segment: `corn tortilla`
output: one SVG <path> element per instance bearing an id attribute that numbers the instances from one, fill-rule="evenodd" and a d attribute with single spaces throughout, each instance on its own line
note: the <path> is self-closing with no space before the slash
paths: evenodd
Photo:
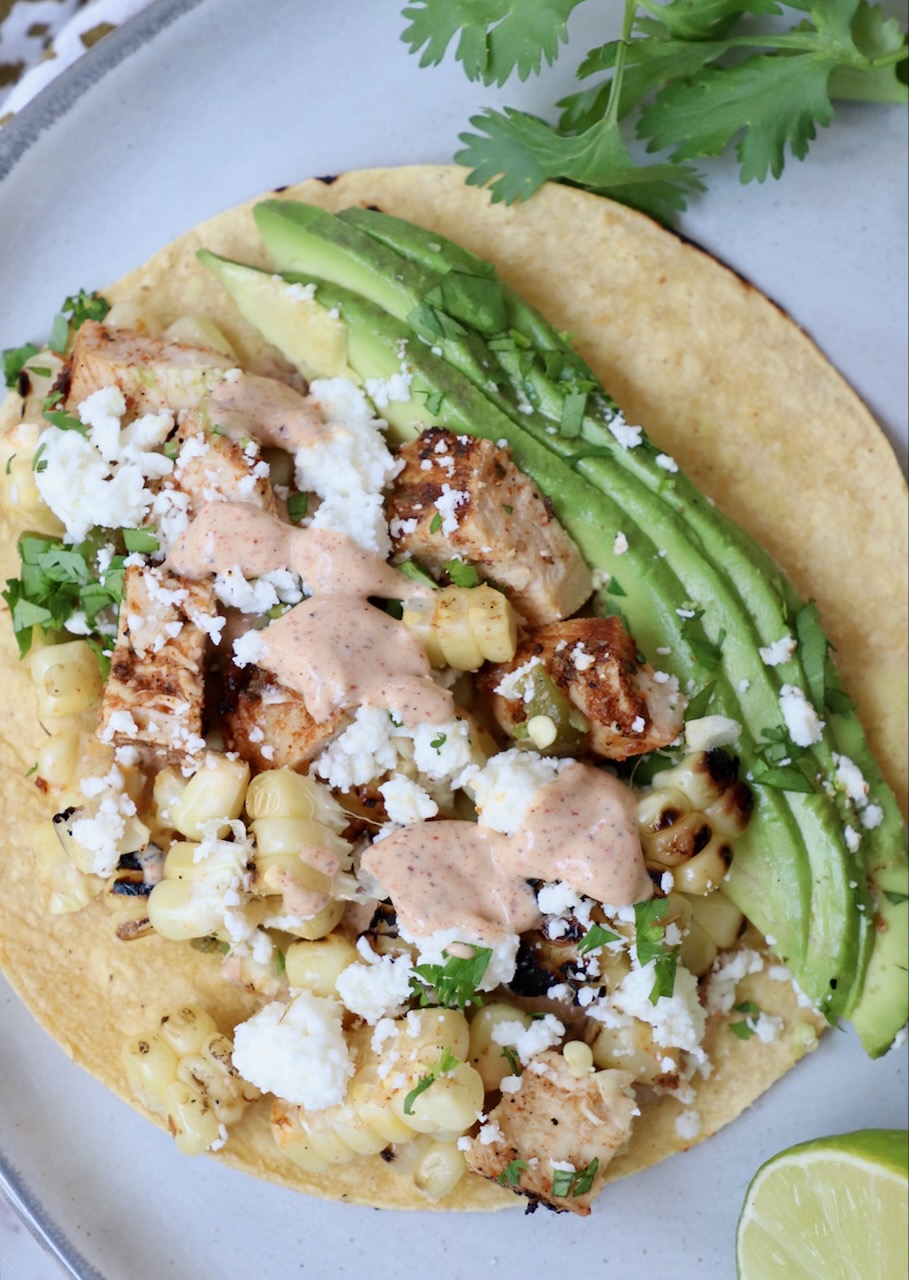
<path id="1" fill-rule="evenodd" d="M 496 263 L 503 277 L 560 328 L 566 330 L 632 422 L 639 422 L 712 499 L 765 545 L 805 595 L 816 600 L 846 688 L 855 699 L 883 773 L 904 804 L 907 778 L 907 606 L 906 489 L 897 461 L 869 412 L 803 332 L 765 297 L 701 251 L 626 207 L 564 187 L 545 187 L 526 205 L 505 209 L 466 183 L 461 169 L 422 166 L 348 173 L 333 181 L 310 180 L 281 193 L 335 210 L 369 204 L 437 231 Z M 27 828 L 47 814 L 46 802 L 26 775 L 46 734 L 37 721 L 33 684 L 8 626 L 0 628 L 0 660 L 8 696 L 0 745 L 0 788 L 7 807 L 7 847 L 0 863 L 0 965 L 36 1018 L 76 1062 L 128 1100 L 119 1051 L 127 1036 L 149 1031 L 165 1008 L 192 1000 L 208 1008 L 224 1030 L 254 1011 L 254 999 L 222 982 L 215 959 L 155 935 L 126 944 L 116 939 L 111 912 L 100 898 L 77 914 L 49 916 L 27 846 Z M 785 1020 L 782 1035 L 772 1044 L 738 1040 L 722 1024 L 709 1026 L 706 1044 L 715 1071 L 696 1085 L 701 1130 L 696 1139 L 682 1139 L 674 1126 L 683 1106 L 663 1097 L 638 1117 L 630 1149 L 610 1166 L 610 1178 L 630 1174 L 709 1136 L 744 1110 L 810 1048 L 823 1022 L 798 1004 L 790 987 L 759 973 L 741 985 L 744 995 Z M 246 360 L 262 353 L 263 342 L 238 316 L 217 282 L 194 258 L 197 247 L 266 267 L 251 211 L 254 201 L 215 217 L 163 249 L 142 267 L 103 291 L 110 300 L 133 299 L 166 324 L 187 313 L 210 314 Z M 319 1175 L 304 1174 L 279 1153 L 269 1131 L 267 1102 L 249 1109 L 218 1158 L 249 1173 L 331 1199 L 398 1208 L 426 1208 L 425 1199 L 378 1157 L 360 1158 Z M 470 1174 L 438 1208 L 493 1209 L 524 1202 Z M 6 513 L 0 515 L 4 577 L 17 575 L 16 528 Z M 0 431 L 18 419 L 18 400 L 11 396 L 0 414 Z"/>

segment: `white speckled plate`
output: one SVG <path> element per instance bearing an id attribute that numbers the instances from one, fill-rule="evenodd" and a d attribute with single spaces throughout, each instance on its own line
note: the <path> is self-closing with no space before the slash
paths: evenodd
<path id="1" fill-rule="evenodd" d="M 3 1175 L 26 1217 L 72 1276 L 104 1280 L 205 1276 L 226 1280 L 282 1280 L 299 1275 L 356 1277 L 381 1268 L 400 1278 L 518 1277 L 555 1271 L 628 1280 L 672 1274 L 678 1280 L 724 1280 L 732 1275 L 734 1226 L 747 1182 L 761 1160 L 790 1142 L 857 1127 L 907 1125 L 905 1049 L 872 1065 L 851 1034 L 834 1034 L 741 1119 L 707 1144 L 609 1190 L 586 1222 L 542 1213 L 472 1216 L 384 1213 L 312 1200 L 243 1177 L 208 1160 L 182 1159 L 169 1140 L 69 1063 L 4 986 L 0 986 L 0 1145 Z M 65 293 L 111 280 L 207 215 L 274 186 L 308 175 L 374 165 L 450 160 L 469 113 L 497 101 L 544 110 L 569 85 L 571 57 L 539 84 L 511 85 L 501 94 L 468 83 L 454 66 L 421 72 L 399 41 L 399 4 L 386 0 L 269 0 L 163 0 L 99 45 L 0 133 L 0 347 L 42 334 Z M 806 165 L 792 167 L 783 183 L 741 188 L 731 167 L 713 164 L 710 194 L 680 228 L 725 260 L 797 317 L 868 402 L 904 459 L 906 451 L 906 113 L 856 107 L 843 110 Z M 583 6 L 571 27 L 575 53 L 598 43 L 595 6 Z M 617 7 L 605 27 L 617 33 Z"/>

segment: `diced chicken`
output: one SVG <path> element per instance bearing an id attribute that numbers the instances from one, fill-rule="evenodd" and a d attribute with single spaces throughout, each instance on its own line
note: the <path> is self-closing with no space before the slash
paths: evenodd
<path id="1" fill-rule="evenodd" d="M 488 1115 L 486 1124 L 465 1154 L 468 1168 L 488 1179 L 498 1181 L 516 1193 L 554 1209 L 588 1215 L 610 1160 L 627 1146 L 637 1108 L 629 1072 L 612 1069 L 577 1077 L 570 1071 L 560 1052 L 548 1050 L 535 1057 L 522 1073 L 516 1093 L 503 1091 L 501 1100 Z"/>
<path id="2" fill-rule="evenodd" d="M 511 735 L 535 713 L 534 698 L 527 699 L 527 682 L 534 678 L 531 666 L 524 681 L 506 682 L 506 677 L 533 662 L 542 663 L 556 691 L 560 691 L 583 718 L 572 717 L 572 727 L 580 738 L 571 752 L 585 751 L 605 758 L 621 760 L 670 744 L 683 728 L 684 697 L 679 693 L 676 680 L 638 661 L 635 643 L 617 617 L 580 618 L 552 624 L 537 630 L 520 644 L 512 662 L 486 668 L 479 679 L 483 688 L 491 695 L 494 715 L 500 726 Z"/>
<path id="3" fill-rule="evenodd" d="M 277 501 L 270 481 L 268 464 L 262 459 L 257 445 L 250 438 L 239 440 L 212 430 L 205 412 L 193 411 L 186 415 L 176 436 L 180 447 L 173 475 L 175 487 L 189 496 L 188 516 L 192 519 L 206 502 L 220 499 L 251 504 L 274 515 L 279 514 Z"/>
<path id="4" fill-rule="evenodd" d="M 167 760 L 182 761 L 204 750 L 205 743 L 201 735 L 204 685 L 204 661 L 215 611 L 212 584 L 179 578 L 159 568 L 128 567 L 125 576 L 118 635 L 100 714 L 99 734 L 103 741 L 147 748 Z"/>
<path id="5" fill-rule="evenodd" d="M 94 321 L 85 321 L 76 335 L 69 367 L 64 373 L 67 407 L 74 409 L 94 392 L 103 388 L 118 387 L 124 395 L 129 416 L 170 410 L 175 414 L 195 407 L 206 393 L 235 362 L 217 351 L 158 338 L 129 329 L 110 329 Z"/>
<path id="6" fill-rule="evenodd" d="M 408 553 L 436 573 L 442 571 L 446 562 L 457 557 L 474 565 L 479 573 L 499 585 L 530 625 L 541 625 L 574 614 L 592 593 L 592 577 L 577 547 L 562 528 L 535 485 L 515 467 L 507 450 L 488 441 L 433 428 L 400 449 L 399 457 L 406 465 L 395 481 L 386 507 L 395 554 Z"/>
<path id="7" fill-rule="evenodd" d="M 350 715 L 340 710 L 323 723 L 316 722 L 307 710 L 301 694 L 280 685 L 271 675 L 259 668 L 249 665 L 242 669 L 232 666 L 227 675 L 222 713 L 222 728 L 227 749 L 238 752 L 250 765 L 254 772 L 283 767 L 304 773 L 311 762 L 349 723 Z"/>

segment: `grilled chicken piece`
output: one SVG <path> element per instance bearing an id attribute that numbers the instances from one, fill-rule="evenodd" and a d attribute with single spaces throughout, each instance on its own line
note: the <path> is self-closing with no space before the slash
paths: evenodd
<path id="1" fill-rule="evenodd" d="M 182 422 L 176 437 L 180 445 L 173 476 L 175 488 L 189 495 L 188 515 L 191 520 L 206 502 L 221 499 L 251 504 L 273 515 L 279 514 L 277 501 L 270 482 L 268 465 L 261 457 L 258 446 L 248 436 L 246 442 L 210 430 L 207 412 L 197 410 L 188 413 Z"/>
<path id="2" fill-rule="evenodd" d="M 557 1210 L 586 1215 L 601 1185 L 608 1162 L 627 1145 L 637 1108 L 629 1072 L 612 1069 L 577 1077 L 569 1070 L 560 1052 L 548 1050 L 535 1057 L 522 1073 L 517 1093 L 506 1092 L 488 1115 L 485 1137 L 498 1130 L 497 1140 L 486 1142 L 478 1135 L 465 1155 L 468 1168 L 488 1179 L 498 1181 L 531 1200 Z M 554 1182 L 563 1193 L 555 1193 Z"/>
<path id="3" fill-rule="evenodd" d="M 489 667 L 477 678 L 480 685 L 491 697 L 495 719 L 506 732 L 524 742 L 520 728 L 537 710 L 536 697 L 527 695 L 534 668 L 529 667 L 525 681 L 517 690 L 501 684 L 506 677 L 533 662 L 541 663 L 551 683 L 585 719 L 572 716 L 571 726 L 556 726 L 562 733 L 557 742 L 568 742 L 571 755 L 585 752 L 611 759 L 622 760 L 670 744 L 682 731 L 684 702 L 675 681 L 638 662 L 635 643 L 617 617 L 581 618 L 555 623 L 535 631 L 519 647 L 511 663 Z"/>
<path id="4" fill-rule="evenodd" d="M 401 448 L 398 456 L 406 465 L 394 483 L 386 506 L 394 552 L 408 553 L 437 573 L 442 571 L 446 562 L 456 557 L 473 564 L 481 575 L 501 586 L 517 610 L 534 627 L 569 616 L 578 610 L 592 592 L 591 575 L 575 544 L 563 530 L 534 484 L 513 465 L 508 451 L 488 441 L 432 428 Z"/>
<path id="5" fill-rule="evenodd" d="M 158 568 L 133 567 L 126 569 L 117 640 L 100 714 L 99 735 L 103 741 L 148 748 L 168 761 L 181 762 L 204 751 L 205 743 L 201 735 L 204 682 L 204 662 L 210 630 L 216 614 L 211 583 L 185 580 Z"/>
<path id="6" fill-rule="evenodd" d="M 129 329 L 110 329 L 94 321 L 85 321 L 76 335 L 68 371 L 64 375 L 67 408 L 74 409 L 96 390 L 117 386 L 125 396 L 129 417 L 168 410 L 177 413 L 195 407 L 206 393 L 236 363 L 217 351 L 158 338 Z"/>
<path id="7" fill-rule="evenodd" d="M 267 672 L 250 664 L 242 668 L 231 665 L 227 673 L 222 711 L 222 727 L 226 749 L 239 752 L 255 772 L 284 767 L 304 773 L 312 760 L 349 724 L 350 716 L 346 711 L 338 711 L 323 723 L 316 722 L 309 713 L 300 694 L 282 686 Z"/>

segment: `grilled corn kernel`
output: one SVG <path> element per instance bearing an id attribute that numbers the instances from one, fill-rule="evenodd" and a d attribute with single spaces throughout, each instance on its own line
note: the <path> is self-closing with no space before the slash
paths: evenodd
<path id="1" fill-rule="evenodd" d="M 318 940 L 298 940 L 291 943 L 285 954 L 285 969 L 288 982 L 292 988 L 306 989 L 321 997 L 335 996 L 337 979 L 343 970 L 359 959 L 356 949 L 348 940 L 339 934 L 330 933 Z"/>
<path id="2" fill-rule="evenodd" d="M 589 1045 L 582 1041 L 570 1041 L 563 1046 L 562 1055 L 569 1070 L 577 1079 L 588 1075 L 593 1068 L 594 1062 L 593 1053 Z"/>
<path id="3" fill-rule="evenodd" d="M 391 1109 L 396 1116 L 419 1133 L 434 1133 L 461 1134 L 473 1125 L 482 1109 L 485 1093 L 482 1078 L 474 1068 L 462 1062 L 452 1070 L 434 1079 L 430 1085 L 414 1097 L 413 1088 L 437 1064 L 423 1063 L 414 1084 L 394 1091 L 391 1101 Z"/>
<path id="4" fill-rule="evenodd" d="M 239 1076 L 231 1061 L 232 1040 L 219 1032 L 209 1013 L 194 1005 L 188 1005 L 164 1014 L 157 1033 L 132 1038 L 124 1047 L 123 1060 L 129 1085 L 136 1099 L 150 1111 L 164 1116 L 180 1150 L 187 1154 L 196 1154 L 222 1146 L 226 1140 L 228 1128 L 241 1118 L 248 1104 L 259 1097 L 259 1091 Z"/>
<path id="5" fill-rule="evenodd" d="M 438 667 L 447 665 L 462 671 L 476 671 L 486 659 L 497 662 L 510 661 L 515 655 L 517 644 L 517 617 L 506 596 L 485 584 L 472 588 L 449 586 L 424 599 L 406 602 L 401 619 L 422 644 L 432 665 Z"/>
<path id="6" fill-rule="evenodd" d="M 98 876 L 85 874 L 79 870 L 69 857 L 58 836 L 54 822 L 48 819 L 35 824 L 30 831 L 30 840 L 35 859 L 38 877 L 50 892 L 49 907 L 52 914 L 62 914 L 81 910 L 104 889 L 104 880 Z"/>
<path id="7" fill-rule="evenodd" d="M 96 657 L 84 639 L 44 646 L 31 653 L 31 674 L 38 691 L 38 710 L 41 717 L 60 717 L 80 714 L 99 701 L 103 692 L 103 682 Z"/>
<path id="8" fill-rule="evenodd" d="M 229 822 L 238 818 L 242 810 L 249 779 L 249 766 L 244 760 L 233 760 L 216 752 L 209 752 L 202 765 L 189 781 L 183 791 L 170 807 L 171 820 L 175 829 L 188 838 L 199 839 L 207 834 L 222 839 L 229 831 Z M 214 832 L 204 830 L 208 825 L 216 822 L 217 826 Z"/>
<path id="9" fill-rule="evenodd" d="M 517 1034 L 529 1027 L 532 1021 L 529 1014 L 505 1002 L 493 1002 L 480 1008 L 471 1020 L 468 1056 L 468 1061 L 479 1073 L 488 1092 L 498 1089 L 504 1077 L 513 1074 L 514 1069 L 503 1045 L 492 1040 L 493 1027 L 505 1023 L 514 1023 Z"/>
<path id="10" fill-rule="evenodd" d="M 718 949 L 728 949 L 733 945 L 738 937 L 744 922 L 743 913 L 722 891 L 708 896 L 699 896 L 691 898 L 692 918 L 714 942 Z"/>
<path id="11" fill-rule="evenodd" d="M 435 1142 L 431 1143 L 422 1154 L 412 1173 L 413 1182 L 417 1189 L 432 1200 L 439 1200 L 451 1193 L 467 1171 L 466 1159 L 454 1142 Z"/>
<path id="12" fill-rule="evenodd" d="M 52 735 L 42 747 L 37 756 L 37 776 L 44 780 L 51 788 L 60 789 L 71 785 L 76 775 L 79 761 L 82 736 L 77 730 L 63 730 Z"/>

